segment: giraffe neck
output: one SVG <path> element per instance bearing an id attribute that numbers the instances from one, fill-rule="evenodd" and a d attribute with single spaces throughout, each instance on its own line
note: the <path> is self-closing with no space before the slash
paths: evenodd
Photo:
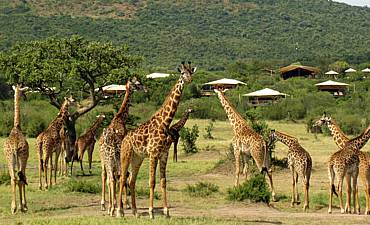
<path id="1" fill-rule="evenodd" d="M 122 103 L 120 108 L 115 116 L 116 118 L 120 118 L 121 120 L 126 121 L 129 115 L 129 113 L 130 97 L 132 93 L 132 89 L 130 88 L 130 84 L 128 81 L 126 85 L 126 90 L 123 102 Z"/>
<path id="2" fill-rule="evenodd" d="M 20 128 L 20 89 L 19 85 L 16 85 L 15 89 L 14 98 L 14 127 L 16 127 Z"/>
<path id="3" fill-rule="evenodd" d="M 166 98 L 162 106 L 158 112 L 153 116 L 151 120 L 156 120 L 157 125 L 160 126 L 166 127 L 168 128 L 173 119 L 180 101 L 180 100 L 184 86 L 184 81 L 181 77 L 177 82 L 172 89 L 170 93 Z"/>
<path id="4" fill-rule="evenodd" d="M 223 92 L 219 91 L 220 92 L 217 92 L 218 97 L 220 100 L 221 104 L 223 107 L 226 113 L 230 123 L 235 131 L 240 123 L 240 121 L 243 121 L 242 123 L 246 124 L 244 121 L 244 118 L 234 109 L 229 101 L 225 96 Z"/>
<path id="5" fill-rule="evenodd" d="M 190 113 L 191 112 L 187 111 L 183 114 L 183 117 L 173 125 L 172 124 L 171 129 L 177 130 L 178 131 L 183 128 L 185 124 L 189 117 Z"/>
<path id="6" fill-rule="evenodd" d="M 328 127 L 331 132 L 331 133 L 336 144 L 339 148 L 343 148 L 349 140 L 349 139 L 339 127 L 336 122 L 332 119 L 327 124 Z"/>
<path id="7" fill-rule="evenodd" d="M 275 131 L 276 139 L 284 144 L 290 148 L 296 145 L 298 142 L 297 138 L 291 136 L 287 134 L 282 133 L 277 131 Z"/>
<path id="8" fill-rule="evenodd" d="M 350 140 L 350 145 L 352 145 L 355 149 L 359 150 L 366 144 L 370 137 L 370 124 L 359 136 Z"/>
<path id="9" fill-rule="evenodd" d="M 98 129 L 100 126 L 104 118 L 103 117 L 99 117 L 94 123 L 89 130 L 90 133 L 91 131 L 91 133 L 95 134 Z"/>

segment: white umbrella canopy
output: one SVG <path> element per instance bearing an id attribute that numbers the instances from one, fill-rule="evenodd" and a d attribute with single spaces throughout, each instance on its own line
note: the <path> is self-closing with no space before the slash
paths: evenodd
<path id="1" fill-rule="evenodd" d="M 363 72 L 369 73 L 370 71 L 370 69 L 368 68 L 361 70 Z"/>
<path id="2" fill-rule="evenodd" d="M 344 71 L 347 73 L 357 72 L 356 71 L 356 70 L 352 68 L 350 68 Z"/>
<path id="3" fill-rule="evenodd" d="M 287 94 L 283 93 L 280 92 L 272 89 L 266 88 L 253 92 L 247 94 L 243 94 L 243 96 L 249 96 L 251 97 L 258 96 L 256 97 L 261 96 L 287 96 Z"/>
<path id="4" fill-rule="evenodd" d="M 316 84 L 314 85 L 318 86 L 348 86 L 349 84 L 339 82 L 331 81 L 333 80 L 329 80 L 324 82 Z"/>
<path id="5" fill-rule="evenodd" d="M 149 74 L 145 77 L 147 78 L 151 78 L 153 79 L 160 78 L 168 77 L 172 74 L 163 73 L 160 73 L 156 72 L 154 73 Z"/>
<path id="6" fill-rule="evenodd" d="M 325 73 L 327 75 L 337 75 L 339 74 L 335 71 L 331 70 Z"/>
<path id="7" fill-rule="evenodd" d="M 243 82 L 238 80 L 232 79 L 225 78 L 218 80 L 209 82 L 207 83 L 202 84 L 205 85 L 213 85 L 222 84 L 222 85 L 226 84 L 230 84 L 234 85 L 241 84 L 245 85 L 247 84 Z"/>
<path id="8" fill-rule="evenodd" d="M 110 85 L 109 85 L 102 87 L 103 92 L 108 93 L 120 93 L 126 90 L 126 85 L 122 85 L 112 84 Z M 95 91 L 99 91 L 99 88 L 96 88 Z"/>

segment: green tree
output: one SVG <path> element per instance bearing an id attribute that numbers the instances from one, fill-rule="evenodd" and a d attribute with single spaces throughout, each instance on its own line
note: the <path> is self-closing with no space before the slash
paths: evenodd
<path id="1" fill-rule="evenodd" d="M 71 95 L 79 101 L 77 109 L 70 115 L 70 119 L 66 124 L 70 134 L 71 141 L 75 142 L 76 134 L 75 125 L 78 118 L 93 109 L 103 98 L 102 86 L 112 83 L 122 83 L 135 76 L 140 79 L 140 74 L 139 64 L 143 59 L 138 56 L 133 56 L 129 54 L 127 46 L 116 47 L 109 43 L 105 43 L 87 40 L 79 36 L 74 36 L 64 39 L 55 39 L 53 38 L 44 40 L 19 43 L 8 50 L 0 53 L 0 73 L 3 73 L 9 84 L 20 83 L 40 92 L 49 98 L 51 104 L 59 109 L 63 100 L 64 96 Z"/>

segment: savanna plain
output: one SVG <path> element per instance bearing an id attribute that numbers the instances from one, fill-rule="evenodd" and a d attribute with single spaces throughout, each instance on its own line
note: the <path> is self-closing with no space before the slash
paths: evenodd
<path id="1" fill-rule="evenodd" d="M 225 159 L 230 147 L 232 135 L 232 129 L 227 121 L 215 121 L 212 133 L 213 139 L 207 139 L 203 138 L 209 120 L 190 119 L 185 127 L 192 127 L 195 123 L 199 128 L 199 137 L 197 141 L 198 153 L 186 155 L 182 152 L 181 142 L 177 164 L 172 161 L 172 147 L 168 162 L 167 171 L 167 185 L 170 208 L 170 218 L 165 218 L 162 214 L 161 208 L 162 204 L 157 172 L 157 181 L 154 220 L 150 220 L 148 214 L 148 160 L 144 160 L 137 182 L 139 218 L 134 218 L 129 210 L 125 210 L 125 218 L 110 217 L 105 211 L 100 211 L 101 185 L 99 147 L 96 143 L 93 159 L 92 175 L 88 173 L 87 157 L 85 155 L 84 168 L 88 175 L 82 176 L 78 163 L 74 163 L 74 173 L 72 177 L 57 177 L 57 184 L 46 191 L 38 190 L 38 176 L 37 157 L 35 147 L 35 139 L 28 139 L 30 146 L 30 156 L 27 167 L 28 186 L 26 190 L 28 205 L 28 212 L 12 215 L 10 211 L 11 193 L 9 185 L 4 184 L 0 185 L 0 224 L 131 224 L 353 224 L 370 224 L 370 217 L 363 215 L 365 200 L 363 186 L 359 180 L 359 193 L 361 205 L 361 215 L 347 214 L 340 214 L 338 198 L 334 198 L 334 207 L 332 215 L 327 213 L 329 190 L 329 183 L 326 163 L 329 156 L 337 149 L 331 137 L 320 134 L 307 133 L 305 124 L 298 122 L 283 122 L 267 121 L 269 127 L 292 135 L 298 138 L 301 144 L 311 155 L 313 162 L 313 167 L 310 190 L 310 209 L 306 212 L 302 212 L 302 204 L 291 208 L 290 204 L 291 186 L 291 174 L 288 168 L 274 167 L 273 177 L 278 201 L 268 204 L 245 201 L 239 202 L 227 200 L 227 190 L 233 186 L 234 180 L 234 166 L 230 163 L 225 163 Z M 217 191 L 206 197 L 193 196 L 186 191 L 188 186 L 200 182 L 211 183 L 219 187 Z M 287 153 L 287 147 L 277 142 L 274 154 L 278 159 L 283 159 Z M 7 173 L 4 156 L 0 154 L 0 168 L 2 174 Z M 73 186 L 77 184 L 82 185 L 83 193 Z M 361 150 L 369 152 L 370 148 L 369 144 Z M 303 200 L 301 183 L 299 189 L 301 200 Z M 3 137 L 0 141 L 0 146 L 3 146 Z"/>

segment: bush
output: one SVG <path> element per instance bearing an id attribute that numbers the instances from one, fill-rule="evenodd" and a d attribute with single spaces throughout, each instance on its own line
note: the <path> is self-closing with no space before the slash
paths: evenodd
<path id="1" fill-rule="evenodd" d="M 1 171 L 0 178 L 0 185 L 9 185 L 11 181 L 11 178 L 8 172 L 7 171 L 3 171 L 2 173 Z"/>
<path id="2" fill-rule="evenodd" d="M 206 139 L 214 139 L 214 136 L 213 138 L 212 133 L 214 126 L 212 121 L 209 121 L 207 128 L 206 126 L 205 129 L 206 133 L 203 137 Z"/>
<path id="3" fill-rule="evenodd" d="M 198 150 L 196 146 L 196 141 L 199 136 L 199 130 L 197 125 L 194 125 L 191 129 L 184 127 L 186 128 L 181 129 L 180 134 L 181 140 L 186 154 L 194 153 L 198 152 Z"/>
<path id="4" fill-rule="evenodd" d="M 148 188 L 138 187 L 140 188 L 136 188 L 135 190 L 137 198 L 138 197 L 142 197 L 149 198 L 150 194 L 150 189 Z M 160 197 L 157 191 L 155 191 L 154 194 L 154 199 L 158 199 L 156 200 L 160 199 Z"/>
<path id="5" fill-rule="evenodd" d="M 262 174 L 258 174 L 246 182 L 236 187 L 228 189 L 228 194 L 227 198 L 230 200 L 237 201 L 242 201 L 246 199 L 253 200 L 251 201 L 258 202 L 263 202 L 268 203 L 271 197 L 271 193 L 267 184 L 265 178 Z"/>
<path id="6" fill-rule="evenodd" d="M 216 185 L 211 183 L 205 182 L 198 182 L 197 184 L 193 185 L 187 185 L 186 189 L 185 187 L 185 193 L 186 191 L 189 195 L 197 197 L 206 197 L 211 195 L 211 194 L 219 191 L 219 187 Z"/>
<path id="7" fill-rule="evenodd" d="M 66 186 L 66 192 L 73 192 L 90 193 L 92 194 L 101 193 L 101 185 L 100 183 L 84 181 L 82 180 L 72 179 L 68 181 L 65 186 Z"/>

